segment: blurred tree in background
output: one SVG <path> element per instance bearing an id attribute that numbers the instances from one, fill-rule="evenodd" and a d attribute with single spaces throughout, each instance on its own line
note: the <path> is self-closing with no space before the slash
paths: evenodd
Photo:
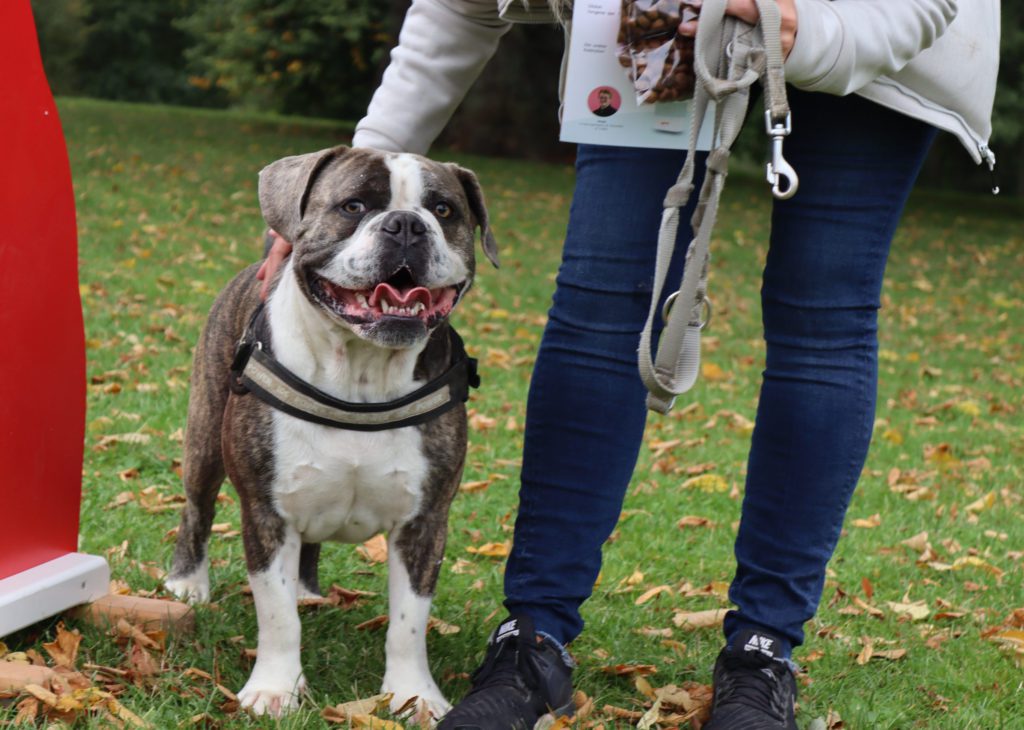
<path id="1" fill-rule="evenodd" d="M 47 73 L 55 93 L 137 101 L 220 107 L 241 107 L 281 113 L 357 120 L 363 113 L 396 39 L 407 0 L 132 0 L 32 0 Z M 557 89 L 563 36 L 556 26 L 519 26 L 506 36 L 498 53 L 446 130 L 442 143 L 467 152 L 564 160 L 572 154 L 571 147 L 557 142 Z M 992 145 L 998 156 L 997 174 L 1005 192 L 1024 193 L 1024 4 L 1003 2 L 1002 62 Z M 987 169 L 977 169 L 952 138 L 944 134 L 928 160 L 922 179 L 926 185 L 967 190 L 984 189 L 989 180 Z M 763 137 L 752 123 L 741 138 L 740 151 L 755 159 L 763 155 Z"/>
<path id="2" fill-rule="evenodd" d="M 376 69 L 395 41 L 387 29 L 391 3 L 362 0 L 225 0 L 200 4 L 195 11 L 175 24 L 188 33 L 193 42 L 185 52 L 193 83 L 204 89 L 220 89 L 234 105 L 290 114 L 356 119 L 365 111 L 376 77 Z"/>

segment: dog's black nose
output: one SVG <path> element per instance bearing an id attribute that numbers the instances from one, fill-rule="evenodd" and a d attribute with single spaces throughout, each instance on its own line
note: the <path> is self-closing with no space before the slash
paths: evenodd
<path id="1" fill-rule="evenodd" d="M 387 214 L 381 224 L 381 230 L 396 243 L 402 246 L 415 246 L 423 240 L 427 232 L 427 226 L 417 214 L 409 211 L 394 211 Z"/>

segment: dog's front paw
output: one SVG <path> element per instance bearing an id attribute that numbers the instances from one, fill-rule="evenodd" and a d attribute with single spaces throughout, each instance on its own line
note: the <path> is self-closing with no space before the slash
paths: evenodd
<path id="1" fill-rule="evenodd" d="M 173 575 L 165 580 L 165 588 L 180 599 L 192 604 L 208 602 L 210 597 L 210 585 L 208 567 L 204 564 L 187 575 Z"/>
<path id="2" fill-rule="evenodd" d="M 393 695 L 390 704 L 390 711 L 396 714 L 400 712 L 411 722 L 417 722 L 424 727 L 432 726 L 446 714 L 452 707 L 442 694 L 434 682 L 430 680 L 428 685 L 416 688 L 407 685 L 403 687 L 392 687 L 385 681 L 382 691 Z M 411 703 L 415 698 L 415 704 Z"/>
<path id="3" fill-rule="evenodd" d="M 269 715 L 275 717 L 280 717 L 298 707 L 301 699 L 301 694 L 305 689 L 305 680 L 301 675 L 296 682 L 272 682 L 256 681 L 255 676 L 250 678 L 243 689 L 237 694 L 241 707 L 249 710 L 257 715 Z"/>

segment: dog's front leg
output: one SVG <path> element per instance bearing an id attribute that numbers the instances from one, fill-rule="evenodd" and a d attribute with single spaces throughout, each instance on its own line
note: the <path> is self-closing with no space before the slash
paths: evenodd
<path id="1" fill-rule="evenodd" d="M 251 708 L 254 713 L 279 716 L 297 706 L 300 694 L 305 687 L 300 655 L 301 625 L 296 605 L 298 586 L 298 572 L 301 538 L 294 528 L 282 523 L 279 531 L 252 529 L 246 531 L 246 551 L 250 569 L 249 578 L 256 609 L 258 625 L 258 639 L 256 663 L 246 685 L 238 694 L 242 707 Z M 253 550 L 267 559 L 265 568 L 254 571 L 253 566 L 261 567 L 261 562 L 250 559 L 250 542 L 255 543 Z M 273 544 L 280 534 L 280 542 Z"/>
<path id="2" fill-rule="evenodd" d="M 402 554 L 409 551 L 409 536 L 421 527 L 414 523 L 392 531 L 389 537 L 388 563 L 389 619 L 386 641 L 386 668 L 382 692 L 393 693 L 391 708 L 393 712 L 404 706 L 414 697 L 418 698 L 417 710 L 425 708 L 436 720 L 442 717 L 451 707 L 437 686 L 429 669 L 426 646 L 426 635 L 436 577 L 436 563 L 443 553 L 443 531 L 439 553 L 432 545 L 416 545 L 431 555 L 425 555 L 418 550 L 414 560 Z M 418 560 L 425 559 L 430 565 L 429 571 L 434 578 L 420 576 Z M 418 574 L 411 576 L 410 568 Z"/>

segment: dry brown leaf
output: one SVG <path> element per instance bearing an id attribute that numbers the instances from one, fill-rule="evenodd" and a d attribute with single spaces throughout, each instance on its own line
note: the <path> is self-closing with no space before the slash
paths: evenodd
<path id="1" fill-rule="evenodd" d="M 657 725 L 661 718 L 661 700 L 659 699 L 654 701 L 652 705 L 642 716 L 638 722 L 636 727 L 640 730 L 649 730 Z"/>
<path id="2" fill-rule="evenodd" d="M 629 710 L 611 705 L 606 705 L 602 708 L 602 712 L 613 717 L 613 718 L 626 720 L 632 722 L 637 722 L 643 717 L 644 713 L 642 712 Z"/>
<path id="3" fill-rule="evenodd" d="M 44 704 L 50 707 L 56 707 L 58 700 L 57 695 L 41 686 L 34 684 L 26 684 L 23 690 Z"/>
<path id="4" fill-rule="evenodd" d="M 701 374 L 704 380 L 711 382 L 721 382 L 729 379 L 730 375 L 714 362 L 704 362 L 701 367 Z"/>
<path id="5" fill-rule="evenodd" d="M 40 709 L 40 701 L 33 697 L 28 697 L 21 701 L 16 705 L 17 713 L 14 719 L 14 726 L 18 726 L 27 725 L 34 726 Z"/>
<path id="6" fill-rule="evenodd" d="M 461 492 L 468 493 L 482 491 L 488 488 L 491 483 L 490 479 L 485 480 L 473 481 L 462 483 L 459 488 Z"/>
<path id="7" fill-rule="evenodd" d="M 600 668 L 600 672 L 617 676 L 624 676 L 628 677 L 633 676 L 648 676 L 656 673 L 657 669 L 655 665 L 645 664 L 618 664 L 605 666 Z"/>
<path id="8" fill-rule="evenodd" d="M 458 633 L 462 630 L 460 627 L 456 625 L 448 623 L 435 617 L 431 616 L 429 619 L 427 627 L 427 631 L 434 630 L 441 635 L 450 635 Z"/>
<path id="9" fill-rule="evenodd" d="M 856 658 L 856 663 L 862 666 L 867 664 L 871 659 L 874 653 L 873 643 L 870 638 L 865 637 L 861 639 L 862 644 L 862 648 Z"/>
<path id="10" fill-rule="evenodd" d="M 594 706 L 594 702 L 592 698 L 588 697 L 583 691 L 576 690 L 573 697 L 575 707 L 575 711 L 574 715 L 577 721 L 581 722 L 592 714 Z"/>
<path id="11" fill-rule="evenodd" d="M 385 693 L 359 700 L 355 700 L 324 709 L 320 716 L 331 722 L 346 723 L 350 721 L 352 717 L 359 715 L 372 715 L 388 708 L 393 695 L 392 693 Z"/>
<path id="12" fill-rule="evenodd" d="M 676 626 L 687 630 L 691 630 L 721 626 L 728 609 L 711 609 L 708 610 L 692 612 L 676 611 L 673 617 L 673 622 Z"/>
<path id="13" fill-rule="evenodd" d="M 681 528 L 700 527 L 714 527 L 715 523 L 708 518 L 694 515 L 688 515 L 681 518 L 677 523 L 677 527 Z"/>
<path id="14" fill-rule="evenodd" d="M 136 680 L 143 679 L 155 676 L 160 673 L 160 665 L 146 649 L 132 641 L 129 651 L 128 664 Z"/>
<path id="15" fill-rule="evenodd" d="M 672 588 L 667 585 L 660 585 L 649 589 L 634 600 L 634 605 L 638 606 L 642 605 L 657 596 L 663 593 L 672 593 Z"/>
<path id="16" fill-rule="evenodd" d="M 862 609 L 872 616 L 878 618 L 884 617 L 884 612 L 876 607 L 853 595 L 851 599 L 855 605 Z"/>
<path id="17" fill-rule="evenodd" d="M 105 707 L 108 712 L 116 718 L 134 727 L 141 728 L 152 728 L 152 725 L 125 707 L 114 698 L 112 697 L 106 699 Z"/>
<path id="18" fill-rule="evenodd" d="M 474 413 L 470 415 L 468 420 L 470 428 L 475 431 L 485 432 L 494 428 L 497 424 L 497 420 L 478 413 Z"/>
<path id="19" fill-rule="evenodd" d="M 67 630 L 63 622 L 59 622 L 57 628 L 57 636 L 53 642 L 44 643 L 43 647 L 50 656 L 56 666 L 69 668 L 73 669 L 76 661 L 79 645 L 82 639 L 80 632 L 76 629 L 71 631 Z"/>
<path id="20" fill-rule="evenodd" d="M 363 714 L 351 715 L 351 727 L 356 728 L 370 730 L 403 730 L 403 726 L 397 722 L 380 718 L 372 715 Z"/>
<path id="21" fill-rule="evenodd" d="M 908 617 L 913 621 L 925 620 L 932 612 L 924 600 L 910 602 L 887 602 L 887 605 L 892 612 L 900 616 L 904 616 Z"/>
<path id="22" fill-rule="evenodd" d="M 372 564 L 386 563 L 388 558 L 388 549 L 387 540 L 384 535 L 378 534 L 366 541 L 356 548 L 356 551 L 363 559 Z"/>
<path id="23" fill-rule="evenodd" d="M 680 656 L 685 656 L 687 649 L 687 645 L 683 642 L 672 639 L 665 639 L 660 642 L 661 646 L 670 649 Z"/>
<path id="24" fill-rule="evenodd" d="M 166 637 L 166 633 L 162 631 L 145 632 L 140 628 L 131 624 L 125 618 L 120 618 L 117 622 L 114 628 L 114 632 L 120 637 L 132 639 L 145 648 L 159 651 L 163 650 Z"/>
<path id="25" fill-rule="evenodd" d="M 993 507 L 996 501 L 996 491 L 990 491 L 989 493 L 969 504 L 964 509 L 970 513 L 978 513 Z"/>
<path id="26" fill-rule="evenodd" d="M 672 628 L 658 628 L 646 626 L 633 630 L 638 634 L 654 638 L 671 638 L 673 634 Z"/>
<path id="27" fill-rule="evenodd" d="M 1011 629 L 1003 631 L 988 637 L 988 639 L 995 642 L 1005 649 L 1011 652 L 1017 665 L 1024 666 L 1024 630 L 1016 629 Z"/>
<path id="28" fill-rule="evenodd" d="M 358 630 L 378 630 L 388 624 L 388 615 L 380 615 L 359 624 L 355 627 Z"/>
<path id="29" fill-rule="evenodd" d="M 881 517 L 879 513 L 877 513 L 865 519 L 855 519 L 851 522 L 854 527 L 870 529 L 881 525 Z"/>

